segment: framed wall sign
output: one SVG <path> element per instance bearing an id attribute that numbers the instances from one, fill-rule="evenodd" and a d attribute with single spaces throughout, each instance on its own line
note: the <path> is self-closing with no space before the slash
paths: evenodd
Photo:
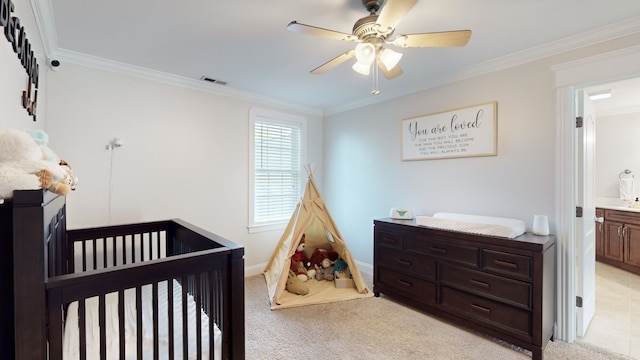
<path id="1" fill-rule="evenodd" d="M 497 156 L 497 102 L 490 102 L 401 120 L 401 160 L 420 160 L 465 157 L 490 156 Z"/>

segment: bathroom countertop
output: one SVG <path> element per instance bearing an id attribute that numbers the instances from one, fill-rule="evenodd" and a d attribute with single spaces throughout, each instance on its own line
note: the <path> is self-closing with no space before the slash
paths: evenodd
<path id="1" fill-rule="evenodd" d="M 599 208 L 618 210 L 621 211 L 640 212 L 640 208 L 633 208 L 629 206 L 629 202 L 622 200 L 618 198 L 596 198 L 596 207 Z"/>

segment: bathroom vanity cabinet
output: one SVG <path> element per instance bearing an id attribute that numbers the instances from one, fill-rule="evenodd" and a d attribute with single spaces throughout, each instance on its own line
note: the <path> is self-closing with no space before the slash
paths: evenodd
<path id="1" fill-rule="evenodd" d="M 603 214 L 604 220 L 602 224 L 596 223 L 596 259 L 601 262 L 635 273 L 640 275 L 640 212 L 608 209 L 603 209 L 597 208 L 596 215 Z M 600 237 L 600 244 L 597 243 Z"/>
<path id="2" fill-rule="evenodd" d="M 526 233 L 513 239 L 442 230 L 419 226 L 412 220 L 374 219 L 374 294 L 379 297 L 381 293 L 396 300 L 485 334 L 501 339 L 531 351 L 533 360 L 542 360 L 544 347 L 553 335 L 555 316 L 555 236 L 538 236 Z"/>

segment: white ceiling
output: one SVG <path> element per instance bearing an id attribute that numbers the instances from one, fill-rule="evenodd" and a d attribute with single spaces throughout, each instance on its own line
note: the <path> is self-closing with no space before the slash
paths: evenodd
<path id="1" fill-rule="evenodd" d="M 322 75 L 311 75 L 309 71 L 355 46 L 351 43 L 288 32 L 285 27 L 291 20 L 350 34 L 355 20 L 368 15 L 360 0 L 237 0 L 231 1 L 197 0 L 37 0 L 36 9 L 46 31 L 45 47 L 50 55 L 62 61 L 82 62 L 150 72 L 181 81 L 198 81 L 203 76 L 227 82 L 220 90 L 257 96 L 328 112 L 399 96 L 470 76 L 491 67 L 508 65 L 574 48 L 592 42 L 640 31 L 640 0 L 420 0 L 396 28 L 396 34 L 469 29 L 473 32 L 468 46 L 457 48 L 429 48 L 395 49 L 405 54 L 400 63 L 405 74 L 392 80 L 380 77 L 380 95 L 371 95 L 372 79 L 356 73 L 350 68 L 354 59 Z M 218 89 L 224 85 L 205 84 Z"/>

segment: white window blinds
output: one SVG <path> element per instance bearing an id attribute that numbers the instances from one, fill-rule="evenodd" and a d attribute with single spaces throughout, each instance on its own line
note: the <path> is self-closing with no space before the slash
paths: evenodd
<path id="1" fill-rule="evenodd" d="M 253 172 L 252 201 L 250 221 L 250 227 L 282 223 L 286 223 L 290 218 L 300 197 L 301 183 L 301 148 L 302 126 L 301 122 L 272 116 L 263 116 L 259 114 L 252 115 L 253 145 L 252 151 L 253 159 Z"/>

